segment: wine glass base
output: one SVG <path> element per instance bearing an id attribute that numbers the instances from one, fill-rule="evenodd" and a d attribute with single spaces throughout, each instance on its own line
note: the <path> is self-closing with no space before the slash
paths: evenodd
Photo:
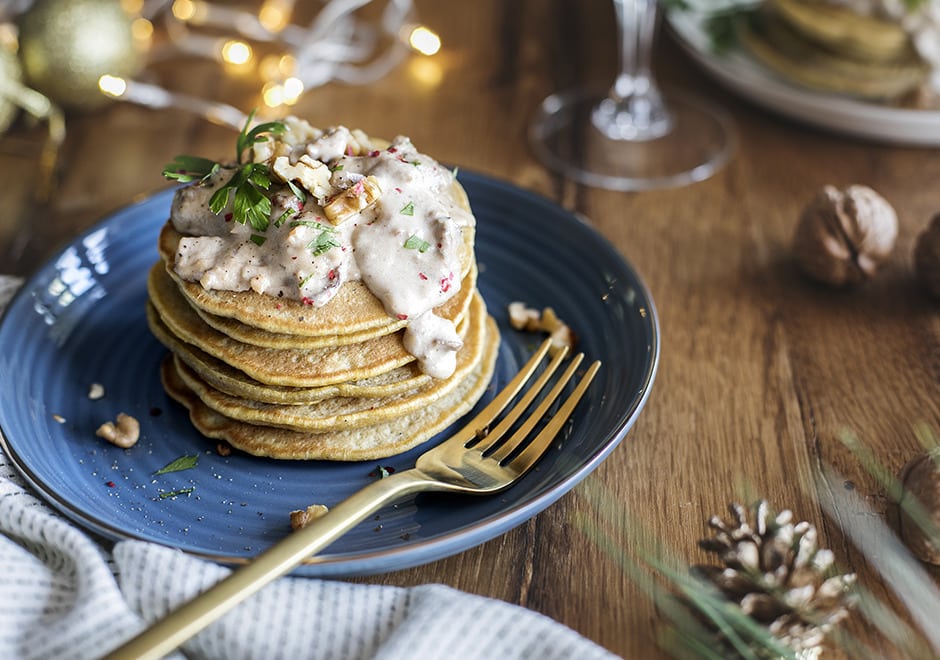
<path id="1" fill-rule="evenodd" d="M 586 185 L 621 191 L 637 191 L 680 186 L 707 179 L 727 163 L 733 150 L 733 134 L 730 120 L 721 111 L 684 95 L 665 94 L 665 100 L 672 118 L 672 129 L 662 137 L 646 140 L 623 140 L 610 138 L 597 129 L 591 121 L 592 113 L 597 104 L 607 96 L 606 91 L 574 90 L 553 95 L 545 99 L 530 127 L 529 136 L 532 147 L 542 162 L 556 172 Z"/>

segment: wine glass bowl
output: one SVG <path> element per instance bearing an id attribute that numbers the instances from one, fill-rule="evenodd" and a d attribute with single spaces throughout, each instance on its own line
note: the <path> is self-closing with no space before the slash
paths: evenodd
<path id="1" fill-rule="evenodd" d="M 588 185 L 623 191 L 634 191 L 681 186 L 708 178 L 727 162 L 732 151 L 733 140 L 730 122 L 721 111 L 687 95 L 661 92 L 652 73 L 651 60 L 658 8 L 655 0 L 613 0 L 617 17 L 620 52 L 620 71 L 610 89 L 575 89 L 553 94 L 543 101 L 530 127 L 530 141 L 537 156 L 550 168 L 576 181 Z"/>

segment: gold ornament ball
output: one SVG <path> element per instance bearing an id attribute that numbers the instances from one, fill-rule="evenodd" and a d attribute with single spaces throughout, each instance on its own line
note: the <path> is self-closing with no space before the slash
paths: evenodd
<path id="1" fill-rule="evenodd" d="M 21 82 L 22 74 L 18 58 L 15 53 L 1 46 L 0 47 L 0 80 L 14 82 L 18 83 Z M 13 122 L 17 114 L 18 108 L 10 99 L 5 96 L 0 95 L 0 134 L 2 134 Z"/>
<path id="2" fill-rule="evenodd" d="M 123 9 L 117 0 L 39 0 L 19 18 L 20 58 L 27 83 L 64 107 L 75 109 L 91 109 L 101 105 L 108 100 L 99 90 L 98 79 L 105 74 L 131 78 L 139 69 L 141 57 L 135 45 L 131 27 L 132 19 Z"/>

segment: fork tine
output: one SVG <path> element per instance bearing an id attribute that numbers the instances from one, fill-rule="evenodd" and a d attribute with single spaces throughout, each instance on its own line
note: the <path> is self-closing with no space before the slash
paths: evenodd
<path id="1" fill-rule="evenodd" d="M 488 404 L 469 422 L 451 436 L 444 444 L 465 446 L 480 435 L 514 398 L 536 370 L 548 351 L 551 344 L 551 339 L 545 339 L 528 361 L 495 397 L 492 401 Z"/>
<path id="2" fill-rule="evenodd" d="M 537 396 L 544 388 L 567 354 L 567 347 L 563 347 L 553 358 L 536 380 L 522 395 L 517 403 L 502 417 L 497 425 L 484 433 L 477 433 L 478 441 L 472 445 L 477 451 L 484 453 L 497 444 L 500 440 L 520 416 L 531 404 Z"/>
<path id="3" fill-rule="evenodd" d="M 515 472 L 521 475 L 530 469 L 544 453 L 560 430 L 568 420 L 599 369 L 601 362 L 596 360 L 590 366 L 571 394 L 563 403 L 540 433 L 516 456 L 507 465 Z M 583 355 L 579 354 L 553 388 L 526 422 L 498 451 L 502 456 L 496 460 L 502 460 L 521 444 L 534 425 L 543 415 L 559 394 L 576 369 Z"/>
<path id="4" fill-rule="evenodd" d="M 558 397 L 563 389 L 571 378 L 583 359 L 583 354 L 579 353 L 572 358 L 569 365 L 565 371 L 535 409 L 529 413 L 527 417 L 509 439 L 488 456 L 500 463 L 504 460 L 523 443 L 535 426 L 544 416 L 548 409 Z M 521 402 L 517 408 L 522 408 L 522 402 L 527 408 L 534 396 L 526 397 L 527 401 Z M 513 409 L 517 416 L 521 411 Z M 499 429 L 504 433 L 506 428 Z M 545 383 L 539 381 L 539 386 Z"/>

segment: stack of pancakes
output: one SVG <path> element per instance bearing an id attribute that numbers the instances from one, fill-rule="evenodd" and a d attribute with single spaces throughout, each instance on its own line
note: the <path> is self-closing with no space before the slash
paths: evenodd
<path id="1" fill-rule="evenodd" d="M 766 0 L 747 20 L 739 22 L 737 33 L 741 44 L 766 66 L 792 81 L 816 90 L 845 94 L 876 101 L 895 101 L 917 92 L 927 81 L 931 71 L 930 67 L 916 52 L 908 34 L 899 22 L 872 15 L 863 15 L 825 0 Z"/>
<path id="2" fill-rule="evenodd" d="M 470 410 L 487 388 L 494 369 L 500 335 L 476 288 L 477 271 L 472 248 L 473 228 L 465 229 L 466 256 L 459 291 L 433 313 L 455 323 L 462 340 L 454 373 L 449 378 L 436 379 L 423 373 L 401 342 L 406 322 L 389 315 L 375 296 L 359 281 L 345 282 L 333 299 L 319 307 L 249 291 L 216 291 L 182 279 L 173 271 L 180 235 L 169 221 L 160 233 L 159 250 L 161 257 L 149 273 L 147 315 L 152 332 L 171 352 L 161 369 L 166 392 L 188 408 L 193 424 L 204 435 L 255 455 L 286 459 L 370 460 L 397 454 L 423 442 Z"/>

